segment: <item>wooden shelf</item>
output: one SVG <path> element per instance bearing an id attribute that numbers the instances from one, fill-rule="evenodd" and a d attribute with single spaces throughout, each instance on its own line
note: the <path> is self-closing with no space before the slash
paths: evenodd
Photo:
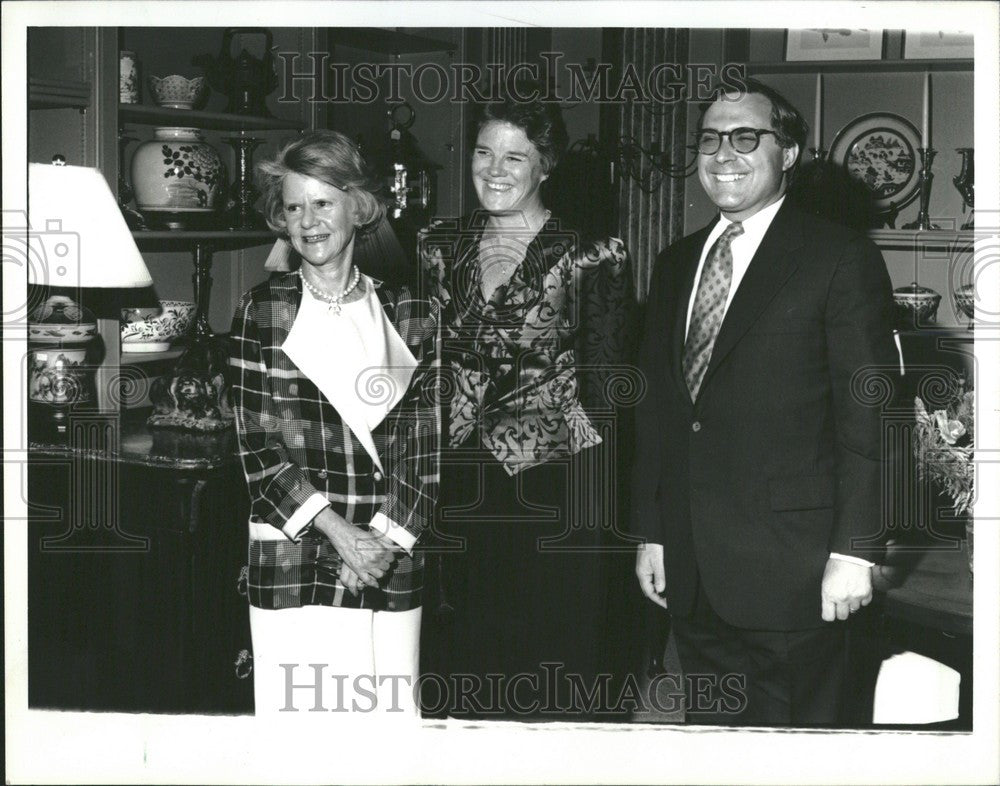
<path id="1" fill-rule="evenodd" d="M 161 126 L 190 127 L 206 130 L 251 131 L 290 130 L 302 130 L 306 127 L 304 123 L 278 118 L 269 118 L 193 110 L 174 109 L 136 104 L 119 104 L 118 119 L 120 123 Z"/>
<path id="2" fill-rule="evenodd" d="M 975 230 L 918 230 L 896 229 L 873 229 L 868 232 L 869 237 L 882 249 L 899 249 L 906 250 L 922 248 L 942 248 L 956 250 L 967 247 L 971 248 L 976 238 Z"/>
<path id="3" fill-rule="evenodd" d="M 963 71 L 974 72 L 974 59 L 963 59 L 879 60 L 864 60 L 846 61 L 834 60 L 746 63 L 747 73 L 752 74 L 787 73 L 887 73 Z"/>
<path id="4" fill-rule="evenodd" d="M 458 45 L 453 42 L 430 38 L 425 36 L 402 32 L 398 29 L 357 27 L 330 29 L 330 41 L 334 44 L 340 44 L 359 49 L 388 54 L 412 54 L 456 50 Z"/>
<path id="5" fill-rule="evenodd" d="M 148 250 L 189 248 L 199 245 L 210 247 L 214 250 L 236 250 L 273 242 L 276 238 L 276 234 L 269 230 L 240 231 L 223 229 L 191 231 L 181 230 L 149 230 L 132 232 L 133 238 L 140 247 Z"/>
<path id="6" fill-rule="evenodd" d="M 973 341 L 974 337 L 974 331 L 970 330 L 965 326 L 934 325 L 917 329 L 911 328 L 900 330 L 898 331 L 901 336 L 910 337 L 915 337 L 928 340 L 937 339 L 953 339 L 969 341 Z"/>
<path id="7" fill-rule="evenodd" d="M 91 101 L 91 85 L 87 82 L 56 80 L 30 79 L 28 83 L 28 105 L 30 109 L 70 108 L 82 110 L 89 108 Z"/>

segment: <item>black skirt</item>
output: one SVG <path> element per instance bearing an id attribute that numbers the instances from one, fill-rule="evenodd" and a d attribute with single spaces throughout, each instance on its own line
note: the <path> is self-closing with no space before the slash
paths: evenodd
<path id="1" fill-rule="evenodd" d="M 614 705 L 616 686 L 624 672 L 623 622 L 616 606 L 623 584 L 632 580 L 635 545 L 624 534 L 616 463 L 603 445 L 523 471 L 512 478 L 490 454 L 446 456 L 436 527 L 441 558 L 439 579 L 443 594 L 431 610 L 444 611 L 428 622 L 431 650 L 424 661 L 444 673 L 425 678 L 425 710 L 430 714 L 469 718 L 556 720 L 614 720 L 622 713 Z"/>

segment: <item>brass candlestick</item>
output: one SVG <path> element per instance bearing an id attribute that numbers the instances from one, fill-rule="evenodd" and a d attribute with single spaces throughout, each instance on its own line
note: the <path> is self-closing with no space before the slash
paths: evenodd
<path id="1" fill-rule="evenodd" d="M 929 216 L 929 199 L 933 178 L 932 163 L 937 151 L 932 148 L 926 148 L 920 147 L 918 151 L 921 159 L 921 167 L 919 175 L 920 205 L 917 220 L 904 225 L 904 229 L 932 230 L 940 228 L 936 225 L 931 223 Z"/>

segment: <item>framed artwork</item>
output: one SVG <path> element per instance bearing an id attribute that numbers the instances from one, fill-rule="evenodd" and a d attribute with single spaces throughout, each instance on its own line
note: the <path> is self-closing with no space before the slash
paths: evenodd
<path id="1" fill-rule="evenodd" d="M 903 48 L 903 59 L 933 59 L 972 58 L 974 54 L 974 35 L 970 33 L 943 31 L 904 31 Z"/>
<path id="2" fill-rule="evenodd" d="M 786 34 L 785 61 L 851 60 L 881 60 L 883 55 L 883 29 L 789 29 Z"/>

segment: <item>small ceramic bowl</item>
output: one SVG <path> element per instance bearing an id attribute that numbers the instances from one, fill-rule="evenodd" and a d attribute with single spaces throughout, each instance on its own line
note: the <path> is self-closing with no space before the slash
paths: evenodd
<path id="1" fill-rule="evenodd" d="M 973 284 L 967 284 L 957 289 L 953 294 L 953 299 L 956 309 L 966 316 L 969 320 L 974 320 L 975 316 L 975 290 Z"/>
<path id="2" fill-rule="evenodd" d="M 31 312 L 28 327 L 28 340 L 34 343 L 66 345 L 86 343 L 97 335 L 97 324 L 95 315 L 87 309 L 80 306 L 67 296 L 53 296 Z"/>
<path id="3" fill-rule="evenodd" d="M 196 77 L 189 79 L 183 76 L 174 74 L 163 77 L 149 76 L 149 83 L 152 95 L 159 106 L 166 108 L 191 109 L 200 102 L 207 92 L 205 77 Z"/>
<path id="4" fill-rule="evenodd" d="M 169 300 L 160 300 L 160 307 L 122 309 L 121 316 L 122 353 L 159 352 L 169 349 L 171 342 L 184 336 L 191 328 L 197 305 L 193 302 Z"/>
<path id="5" fill-rule="evenodd" d="M 937 310 L 942 297 L 936 291 L 913 282 L 910 286 L 897 288 L 893 291 L 898 327 L 904 330 L 918 329 L 936 323 Z"/>

